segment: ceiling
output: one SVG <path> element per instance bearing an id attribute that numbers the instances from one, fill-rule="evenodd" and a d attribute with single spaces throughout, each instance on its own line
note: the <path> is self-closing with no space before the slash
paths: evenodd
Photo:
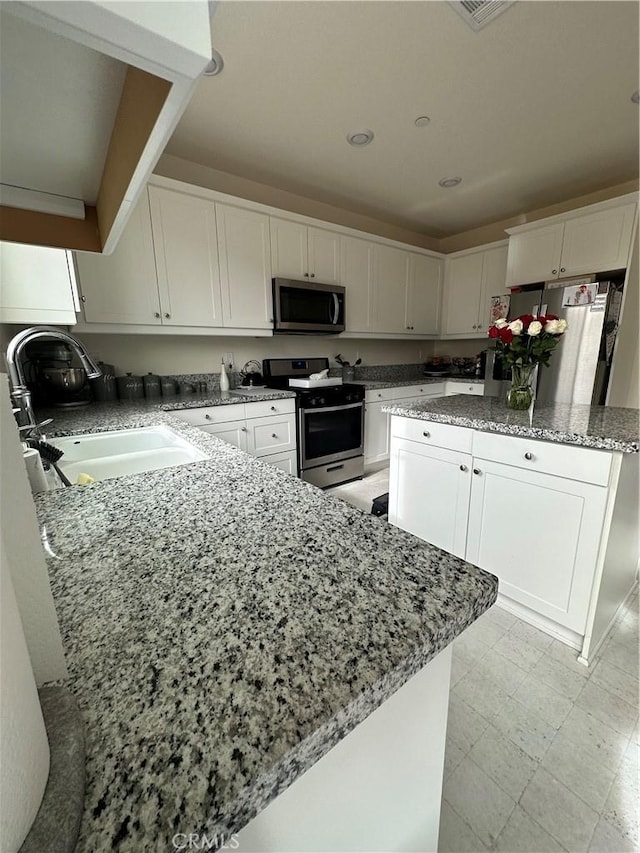
<path id="1" fill-rule="evenodd" d="M 445 1 L 344 2 L 223 2 L 213 17 L 213 43 L 225 60 L 221 75 L 202 79 L 166 150 L 169 154 L 373 217 L 434 237 L 443 237 L 633 179 L 638 175 L 638 106 L 629 99 L 638 86 L 638 2 L 517 1 L 482 30 L 474 32 Z M 346 133 L 365 128 L 375 131 L 375 140 L 364 148 L 347 145 Z M 452 190 L 439 187 L 439 179 L 459 175 L 464 181 Z M 424 114 L 432 121 L 418 129 L 413 121 Z"/>

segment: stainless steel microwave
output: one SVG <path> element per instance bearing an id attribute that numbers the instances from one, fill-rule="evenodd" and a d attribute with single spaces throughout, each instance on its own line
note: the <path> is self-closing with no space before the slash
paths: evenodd
<path id="1" fill-rule="evenodd" d="M 273 278 L 274 327 L 274 334 L 336 334 L 345 331 L 345 287 L 306 281 L 301 281 L 279 278 Z"/>

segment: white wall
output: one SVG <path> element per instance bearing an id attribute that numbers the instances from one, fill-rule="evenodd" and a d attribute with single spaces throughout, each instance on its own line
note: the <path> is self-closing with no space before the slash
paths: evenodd
<path id="1" fill-rule="evenodd" d="M 203 337 L 112 335 L 83 333 L 80 337 L 91 353 L 107 363 L 115 365 L 118 372 L 142 373 L 151 371 L 158 374 L 219 372 L 221 359 L 224 353 L 233 352 L 236 369 L 240 369 L 247 360 L 274 357 L 302 357 L 325 356 L 330 357 L 332 366 L 337 366 L 332 357 L 339 353 L 352 363 L 359 354 L 364 365 L 416 363 L 427 358 L 432 353 L 433 341 L 393 341 L 337 339 L 313 336 L 278 336 L 270 338 L 224 337 L 207 336 Z"/>
<path id="2" fill-rule="evenodd" d="M 11 409 L 7 375 L 0 372 L 0 530 L 6 562 L 10 571 L 21 616 L 32 666 L 38 685 L 67 677 L 62 644 L 32 497 L 15 422 Z"/>

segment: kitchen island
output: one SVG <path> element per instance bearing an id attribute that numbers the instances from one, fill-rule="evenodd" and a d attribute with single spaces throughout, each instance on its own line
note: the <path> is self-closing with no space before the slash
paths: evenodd
<path id="1" fill-rule="evenodd" d="M 433 759 L 433 778 L 424 780 L 422 807 L 411 814 L 419 822 L 429 815 L 431 836 L 437 834 L 451 641 L 496 601 L 497 581 L 492 575 L 346 504 L 149 405 L 99 404 L 60 416 L 47 433 L 52 444 L 58 434 L 166 424 L 208 455 L 205 461 L 43 494 L 36 498 L 38 517 L 46 532 L 50 578 L 70 673 L 69 686 L 79 701 L 87 731 L 87 794 L 78 852 L 179 849 L 191 833 L 221 844 L 298 787 L 340 747 L 362 732 L 378 714 L 426 679 L 438 679 L 436 716 L 420 705 L 411 712 L 424 723 L 419 745 L 406 736 L 403 748 Z M 394 795 L 385 803 L 355 803 L 349 820 L 370 822 L 382 845 L 391 828 L 399 850 L 412 828 L 394 823 Z M 332 790 L 326 784 L 316 808 L 326 805 L 324 827 L 332 825 Z M 333 850 L 348 849 L 339 826 L 335 826 Z M 402 742 L 404 717 L 391 722 Z M 239 849 L 279 849 L 266 845 Z"/>
<path id="2" fill-rule="evenodd" d="M 638 560 L 639 416 L 638 410 L 563 404 L 535 406 L 532 412 L 511 411 L 496 397 L 455 397 L 409 401 L 384 407 L 392 415 L 389 514 L 390 522 L 491 572 L 499 577 L 501 605 L 576 649 L 585 665 L 593 658 L 622 605 L 637 583 Z"/>

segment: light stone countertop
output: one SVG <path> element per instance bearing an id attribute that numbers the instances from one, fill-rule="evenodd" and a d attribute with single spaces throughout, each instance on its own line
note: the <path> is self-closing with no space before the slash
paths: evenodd
<path id="1" fill-rule="evenodd" d="M 205 461 L 43 494 L 35 498 L 40 523 L 45 525 L 52 552 L 47 562 L 70 674 L 68 686 L 79 702 L 87 733 L 87 776 L 85 810 L 77 852 L 170 850 L 174 832 L 229 835 L 243 826 L 495 602 L 497 578 L 172 417 L 156 407 L 128 404 L 91 406 L 59 414 L 47 437 L 55 445 L 55 435 L 165 423 L 208 454 Z"/>
<path id="2" fill-rule="evenodd" d="M 639 413 L 638 409 L 564 404 L 550 404 L 534 405 L 533 412 L 511 410 L 497 397 L 456 395 L 445 398 L 420 399 L 384 405 L 382 410 L 394 415 L 473 428 L 479 430 L 605 450 L 628 452 L 639 452 Z"/>

